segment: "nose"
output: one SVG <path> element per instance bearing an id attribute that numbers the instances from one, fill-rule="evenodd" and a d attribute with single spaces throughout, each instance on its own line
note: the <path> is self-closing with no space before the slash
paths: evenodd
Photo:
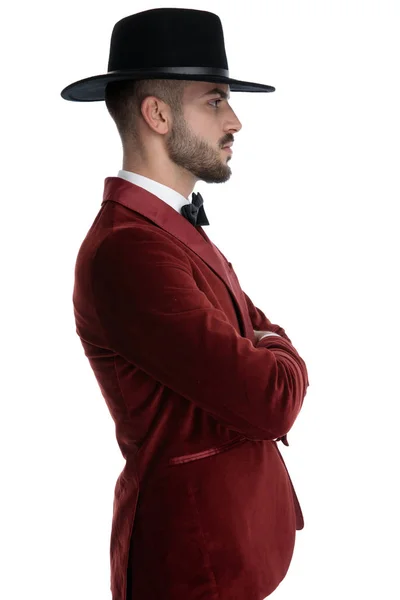
<path id="1" fill-rule="evenodd" d="M 230 132 L 231 133 L 236 132 L 236 133 L 240 131 L 242 129 L 242 125 L 235 112 L 232 109 L 232 114 L 231 118 L 227 120 L 226 129 L 225 127 L 226 132 Z"/>

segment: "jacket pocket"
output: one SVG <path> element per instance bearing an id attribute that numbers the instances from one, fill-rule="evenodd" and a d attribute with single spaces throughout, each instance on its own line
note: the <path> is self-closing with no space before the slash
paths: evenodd
<path id="1" fill-rule="evenodd" d="M 168 466 L 174 466 L 172 465 L 182 464 L 198 460 L 221 453 L 229 450 L 249 440 L 242 436 L 233 439 L 220 446 L 212 448 L 206 450 L 191 454 L 181 455 L 183 456 L 171 457 L 168 461 Z"/>

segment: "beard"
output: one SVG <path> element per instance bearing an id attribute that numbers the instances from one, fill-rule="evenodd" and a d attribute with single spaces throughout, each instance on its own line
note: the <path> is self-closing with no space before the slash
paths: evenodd
<path id="1" fill-rule="evenodd" d="M 169 158 L 177 165 L 187 170 L 198 179 L 208 183 L 223 183 L 229 180 L 232 172 L 226 161 L 226 156 L 231 157 L 221 149 L 213 148 L 205 141 L 195 135 L 189 128 L 183 116 L 179 113 L 175 113 L 173 124 L 171 131 L 166 137 L 166 148 Z"/>

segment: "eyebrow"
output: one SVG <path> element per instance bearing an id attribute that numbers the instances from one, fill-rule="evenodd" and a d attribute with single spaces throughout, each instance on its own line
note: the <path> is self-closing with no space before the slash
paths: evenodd
<path id="1" fill-rule="evenodd" d="M 204 94 L 203 97 L 213 95 L 218 94 L 224 99 L 230 99 L 230 93 L 229 95 L 223 90 L 217 87 L 209 91 Z"/>

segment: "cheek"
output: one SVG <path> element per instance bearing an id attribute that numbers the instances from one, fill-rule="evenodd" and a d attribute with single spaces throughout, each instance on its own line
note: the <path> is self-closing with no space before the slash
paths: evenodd
<path id="1" fill-rule="evenodd" d="M 211 147 L 218 150 L 218 144 L 220 143 L 223 136 L 221 128 L 222 114 L 219 114 L 218 110 L 214 109 L 211 107 L 203 107 L 205 108 L 195 110 L 193 109 L 189 109 L 184 112 L 185 125 L 186 131 L 189 136 L 193 136 L 197 141 L 202 142 L 206 145 L 208 149 Z"/>

